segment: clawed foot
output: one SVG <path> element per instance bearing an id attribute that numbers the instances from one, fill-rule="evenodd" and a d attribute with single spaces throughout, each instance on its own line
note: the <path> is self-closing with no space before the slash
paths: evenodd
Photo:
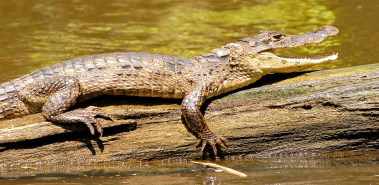
<path id="1" fill-rule="evenodd" d="M 226 149 L 227 148 L 225 144 L 226 143 L 226 139 L 222 137 L 215 135 L 213 132 L 209 131 L 208 132 L 204 132 L 201 137 L 202 138 L 199 138 L 196 144 L 197 147 L 201 146 L 201 152 L 203 152 L 207 144 L 209 144 L 212 148 L 215 156 L 217 157 L 217 148 L 216 144 L 217 144 L 224 149 Z"/>
<path id="2" fill-rule="evenodd" d="M 95 117 L 100 117 L 108 119 L 114 121 L 113 117 L 107 113 L 100 111 L 98 107 L 92 106 L 91 106 L 84 109 L 78 109 L 63 113 L 56 116 L 52 117 L 52 121 L 54 121 L 64 123 L 75 123 L 80 122 L 85 123 L 90 130 L 91 134 L 94 135 L 95 133 L 95 129 L 93 125 L 95 125 L 97 130 L 100 134 L 101 138 L 103 134 L 103 129 L 100 123 Z"/>
<path id="3" fill-rule="evenodd" d="M 100 137 L 102 137 L 103 133 L 103 129 L 100 123 L 95 117 L 100 117 L 112 120 L 113 122 L 114 120 L 114 118 L 110 115 L 107 113 L 100 111 L 98 107 L 92 106 L 90 106 L 84 109 L 78 109 L 73 111 L 76 111 L 81 114 L 82 116 L 83 114 L 84 122 L 88 127 L 89 128 L 92 135 L 96 134 L 95 133 L 94 127 L 93 124 L 96 125 L 97 130 L 100 134 Z"/>

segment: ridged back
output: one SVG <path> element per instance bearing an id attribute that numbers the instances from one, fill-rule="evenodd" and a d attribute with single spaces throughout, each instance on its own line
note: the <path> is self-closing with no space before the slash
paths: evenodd
<path id="1" fill-rule="evenodd" d="M 29 74 L 8 82 L 0 84 L 0 118 L 11 118 L 26 115 L 41 111 L 39 110 L 34 110 L 33 105 L 28 106 L 23 103 L 17 93 L 29 84 L 31 84 L 38 80 L 50 78 L 56 76 L 76 76 L 80 77 L 87 76 L 93 77 L 102 76 L 109 74 L 111 70 L 121 72 L 127 77 L 131 74 L 130 78 L 134 78 L 137 73 L 143 75 L 148 69 L 160 78 L 165 76 L 166 72 L 170 71 L 170 74 L 181 75 L 184 69 L 194 69 L 194 67 L 200 67 L 196 60 L 191 59 L 181 58 L 173 56 L 135 52 L 119 52 L 117 53 L 109 53 L 79 58 L 66 61 L 54 64 L 35 71 Z M 168 84 L 170 85 L 161 86 L 162 95 L 158 95 L 159 97 L 164 96 L 171 98 L 171 95 L 164 95 L 164 93 L 170 89 L 176 90 L 175 84 Z M 148 94 L 140 92 L 144 91 L 144 90 L 137 86 L 130 88 L 142 91 L 135 93 L 125 93 L 125 95 L 138 95 L 149 96 Z M 96 96 L 91 88 L 83 99 L 89 99 Z M 151 80 L 145 79 L 145 84 L 151 85 Z M 140 80 L 139 83 L 144 79 L 137 78 L 129 80 Z M 109 94 L 105 92 L 95 92 L 102 94 Z M 119 82 L 115 85 L 122 86 L 121 82 Z M 204 76 L 202 73 L 197 76 Z M 89 74 L 96 74 L 94 75 L 87 75 Z M 162 91 L 164 87 L 166 90 Z M 92 79 L 96 81 L 96 78 Z M 165 86 L 171 86 L 169 88 Z M 160 83 L 161 81 L 156 82 Z M 101 89 L 102 87 L 97 88 Z"/>
<path id="2" fill-rule="evenodd" d="M 17 94 L 17 91 L 25 86 L 24 83 L 18 80 L 13 80 L 13 81 L 0 84 L 0 119 L 5 118 L 9 118 L 22 117 L 22 116 L 30 114 L 29 110 L 28 110 L 19 98 Z"/>

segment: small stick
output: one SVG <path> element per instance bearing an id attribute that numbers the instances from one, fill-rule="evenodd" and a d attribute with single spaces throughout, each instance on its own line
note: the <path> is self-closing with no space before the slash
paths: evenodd
<path id="1" fill-rule="evenodd" d="M 228 173 L 229 173 L 245 178 L 247 175 L 243 173 L 227 167 L 212 163 L 206 162 L 202 162 L 190 161 L 195 164 L 199 164 L 205 166 L 213 167 L 214 168 L 218 168 L 223 170 Z"/>

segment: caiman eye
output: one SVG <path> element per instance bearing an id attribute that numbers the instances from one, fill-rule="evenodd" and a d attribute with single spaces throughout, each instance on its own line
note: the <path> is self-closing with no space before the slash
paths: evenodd
<path id="1" fill-rule="evenodd" d="M 277 33 L 272 36 L 274 40 L 279 40 L 283 38 L 284 36 L 284 35 L 280 33 Z"/>

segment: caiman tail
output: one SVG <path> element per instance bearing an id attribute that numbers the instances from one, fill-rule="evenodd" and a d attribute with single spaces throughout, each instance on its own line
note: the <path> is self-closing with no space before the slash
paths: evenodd
<path id="1" fill-rule="evenodd" d="M 13 118 L 20 117 L 31 114 L 27 107 L 20 99 L 17 93 L 21 86 L 24 86 L 24 84 L 16 86 L 12 83 L 13 81 L 10 82 L 0 83 L 0 119 L 9 119 Z"/>

